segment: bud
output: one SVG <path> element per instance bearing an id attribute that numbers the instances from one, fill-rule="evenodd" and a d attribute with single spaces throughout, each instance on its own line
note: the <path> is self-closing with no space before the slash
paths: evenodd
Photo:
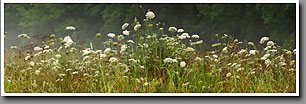
<path id="1" fill-rule="evenodd" d="M 74 47 L 78 47 L 77 46 L 76 42 L 73 42 Z"/>
<path id="2" fill-rule="evenodd" d="M 234 43 L 238 43 L 239 42 L 237 38 L 236 40 L 235 38 Z"/>
<path id="3" fill-rule="evenodd" d="M 60 45 L 62 45 L 66 44 L 65 43 L 62 39 L 60 43 L 62 44 Z"/>
<path id="4" fill-rule="evenodd" d="M 97 33 L 96 36 L 97 37 L 101 37 L 101 33 Z"/>
<path id="5" fill-rule="evenodd" d="M 30 50 L 28 50 L 25 52 L 29 54 L 30 52 Z"/>
<path id="6" fill-rule="evenodd" d="M 55 34 L 51 34 L 50 37 L 51 38 L 55 38 Z"/>
<path id="7" fill-rule="evenodd" d="M 119 44 L 117 42 L 113 42 L 113 45 L 116 46 Z"/>
<path id="8" fill-rule="evenodd" d="M 139 39 L 141 40 L 139 41 L 143 41 L 144 39 L 145 38 L 141 36 Z"/>
<path id="9" fill-rule="evenodd" d="M 123 46 L 121 45 L 123 44 L 118 44 L 119 47 Z"/>

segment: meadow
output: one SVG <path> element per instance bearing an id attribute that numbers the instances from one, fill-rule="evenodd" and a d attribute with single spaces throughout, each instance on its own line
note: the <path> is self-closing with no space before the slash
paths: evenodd
<path id="1" fill-rule="evenodd" d="M 134 23 L 123 23 L 122 27 L 117 27 L 122 29 L 122 33 L 118 34 L 112 33 L 105 34 L 97 33 L 95 38 L 101 38 L 102 35 L 108 35 L 108 41 L 100 41 L 104 43 L 104 48 L 97 48 L 90 43 L 90 47 L 86 47 L 75 41 L 74 33 L 77 28 L 69 26 L 64 29 L 73 33 L 63 37 L 57 37 L 57 34 L 50 34 L 48 40 L 35 44 L 31 44 L 32 49 L 26 50 L 22 50 L 15 46 L 11 46 L 11 49 L 5 50 L 4 75 L 4 80 L 5 92 L 10 93 L 296 93 L 296 50 L 285 49 L 279 46 L 267 37 L 262 37 L 258 44 L 246 41 L 242 42 L 228 34 L 214 34 L 217 41 L 213 44 L 204 46 L 205 40 L 201 40 L 197 34 L 190 34 L 182 29 L 174 27 L 165 27 L 162 23 L 152 21 L 155 17 L 155 13 L 151 11 L 147 11 L 144 19 L 134 19 Z M 26 34 L 21 34 L 16 38 L 29 39 L 34 39 Z"/>

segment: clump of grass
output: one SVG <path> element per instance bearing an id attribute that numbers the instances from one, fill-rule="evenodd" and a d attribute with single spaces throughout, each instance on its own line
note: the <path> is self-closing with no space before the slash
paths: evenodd
<path id="1" fill-rule="evenodd" d="M 260 50 L 251 42 L 245 43 L 241 42 L 226 34 L 222 36 L 215 35 L 219 42 L 208 47 L 204 47 L 203 40 L 200 40 L 198 35 L 190 35 L 182 29 L 178 29 L 174 27 L 165 28 L 160 22 L 154 22 L 155 15 L 152 11 L 148 11 L 145 18 L 142 22 L 135 19 L 133 24 L 124 23 L 122 27 L 122 35 L 117 35 L 113 33 L 108 33 L 109 40 L 104 42 L 104 49 L 95 48 L 92 46 L 87 48 L 79 45 L 69 36 L 58 39 L 55 34 L 50 34 L 50 40 L 37 46 L 31 51 L 17 53 L 13 49 L 5 52 L 5 92 L 12 93 L 82 93 L 86 92 L 93 93 L 152 93 L 156 92 L 169 93 L 260 93 L 289 93 L 296 92 L 296 61 L 295 50 L 289 50 L 283 49 L 276 44 L 267 37 L 263 37 L 260 41 L 261 45 L 264 49 Z M 71 31 L 75 31 L 74 27 L 70 26 L 65 29 Z M 107 34 L 96 33 L 97 38 Z M 54 45 L 55 42 L 61 43 L 60 48 Z M 23 34 L 23 37 L 29 37 Z"/>

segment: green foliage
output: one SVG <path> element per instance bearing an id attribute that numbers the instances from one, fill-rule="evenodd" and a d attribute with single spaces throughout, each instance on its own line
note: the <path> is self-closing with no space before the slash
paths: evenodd
<path id="1" fill-rule="evenodd" d="M 8 34 L 8 38 L 15 38 L 18 34 L 25 33 L 30 34 L 30 36 L 41 34 L 49 34 L 54 33 L 61 37 L 68 34 L 64 28 L 71 25 L 77 28 L 78 41 L 85 43 L 89 41 L 96 43 L 97 39 L 94 39 L 96 33 L 106 34 L 113 31 L 116 34 L 122 34 L 122 30 L 117 27 L 121 27 L 122 23 L 127 22 L 132 23 L 135 17 L 144 18 L 145 13 L 150 9 L 158 15 L 154 21 L 159 21 L 163 23 L 168 23 L 164 26 L 174 26 L 185 30 L 191 32 L 190 34 L 197 34 L 204 38 L 206 45 L 214 41 L 214 34 L 229 34 L 241 40 L 248 40 L 257 43 L 262 36 L 269 36 L 274 41 L 285 48 L 295 48 L 296 25 L 295 20 L 296 16 L 295 12 L 296 6 L 295 4 L 40 4 L 38 3 L 34 4 L 5 4 L 5 30 Z M 7 42 L 6 47 L 13 45 L 13 43 L 21 44 L 21 42 Z"/>

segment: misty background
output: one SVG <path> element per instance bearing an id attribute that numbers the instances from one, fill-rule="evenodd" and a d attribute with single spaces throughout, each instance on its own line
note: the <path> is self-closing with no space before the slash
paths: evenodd
<path id="1" fill-rule="evenodd" d="M 16 4 L 6 3 L 4 7 L 4 28 L 6 33 L 5 42 L 5 48 L 15 45 L 22 47 L 36 41 L 34 40 L 43 38 L 38 36 L 48 36 L 53 33 L 55 34 L 57 39 L 69 35 L 73 32 L 64 29 L 68 26 L 73 26 L 77 29 L 75 31 L 77 34 L 77 42 L 85 46 L 89 46 L 90 41 L 97 47 L 102 46 L 104 41 L 108 40 L 107 33 L 112 32 L 117 35 L 122 34 L 121 25 L 125 23 L 134 23 L 135 16 L 142 24 L 146 13 L 149 9 L 155 13 L 156 17 L 152 21 L 164 23 L 165 32 L 171 26 L 182 28 L 191 35 L 194 34 L 198 34 L 205 44 L 209 45 L 217 42 L 215 34 L 223 35 L 224 33 L 232 36 L 240 41 L 251 41 L 257 44 L 262 36 L 267 36 L 276 43 L 276 44 L 288 49 L 292 49 L 296 48 L 296 4 L 230 4 L 97 4 L 60 4 L 56 3 L 52 4 L 41 4 L 37 3 L 31 4 Z M 17 39 L 17 36 L 23 33 L 27 34 L 32 38 L 28 39 L 20 38 Z M 103 33 L 100 38 L 96 38 L 96 33 Z M 128 30 L 133 30 L 133 26 L 129 25 Z"/>

